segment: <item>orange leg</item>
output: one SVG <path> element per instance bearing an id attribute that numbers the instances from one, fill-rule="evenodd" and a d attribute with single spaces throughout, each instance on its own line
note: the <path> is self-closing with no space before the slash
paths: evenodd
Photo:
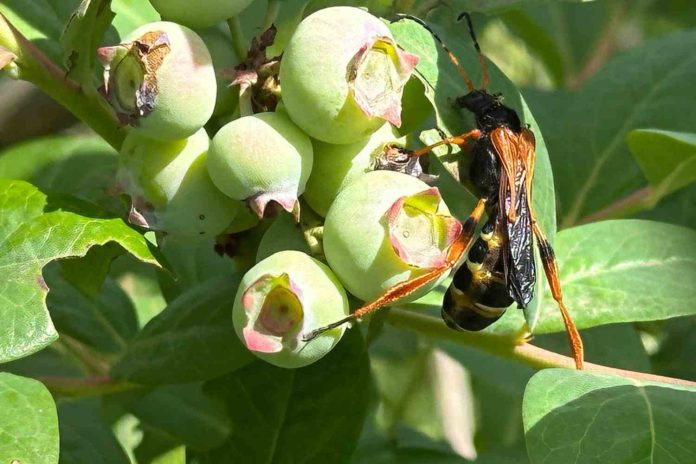
<path id="1" fill-rule="evenodd" d="M 447 137 L 433 144 L 419 149 L 414 151 L 411 156 L 421 156 L 427 154 L 435 148 L 439 146 L 446 145 L 465 145 L 468 139 L 478 139 L 481 135 L 481 131 L 478 129 L 474 129 L 458 136 Z"/>
<path id="2" fill-rule="evenodd" d="M 569 340 L 571 350 L 577 369 L 583 369 L 584 355 L 582 339 L 568 311 L 563 302 L 558 270 L 553 249 L 546 238 L 543 232 L 535 221 L 533 224 L 533 230 L 537 239 L 543 265 L 553 298 L 557 303 L 561 313 Z"/>
<path id="3" fill-rule="evenodd" d="M 475 229 L 485 210 L 485 199 L 479 199 L 478 203 L 463 225 L 461 233 L 454 243 L 450 246 L 445 264 L 422 275 L 395 285 L 375 300 L 359 308 L 353 313 L 345 318 L 323 327 L 317 329 L 303 335 L 303 341 L 310 341 L 322 333 L 372 313 L 402 298 L 412 294 L 424 286 L 432 282 L 455 267 L 471 242 Z"/>

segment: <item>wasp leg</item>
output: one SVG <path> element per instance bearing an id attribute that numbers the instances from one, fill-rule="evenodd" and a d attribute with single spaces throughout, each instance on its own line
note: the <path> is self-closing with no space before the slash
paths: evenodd
<path id="1" fill-rule="evenodd" d="M 480 129 L 473 129 L 473 130 L 457 136 L 446 137 L 439 141 L 435 143 L 419 149 L 412 152 L 411 156 L 421 156 L 427 154 L 435 148 L 439 146 L 446 145 L 465 145 L 468 139 L 478 139 L 482 135 Z"/>
<path id="2" fill-rule="evenodd" d="M 478 203 L 463 225 L 461 233 L 449 248 L 445 264 L 422 275 L 400 283 L 392 287 L 375 300 L 359 308 L 353 313 L 345 318 L 307 333 L 302 336 L 304 341 L 312 340 L 322 333 L 367 315 L 393 303 L 402 298 L 412 294 L 424 286 L 434 281 L 456 266 L 471 242 L 476 227 L 484 212 L 486 199 L 479 199 Z"/>
<path id="3" fill-rule="evenodd" d="M 563 302 L 558 270 L 553 249 L 546 238 L 543 232 L 536 222 L 533 222 L 533 230 L 538 242 L 539 249 L 543 265 L 553 298 L 558 304 L 565 325 L 569 340 L 572 353 L 577 369 L 583 369 L 584 355 L 582 339 L 568 311 Z"/>

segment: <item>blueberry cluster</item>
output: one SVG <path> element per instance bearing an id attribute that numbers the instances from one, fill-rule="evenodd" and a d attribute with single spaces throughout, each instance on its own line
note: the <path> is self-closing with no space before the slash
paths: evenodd
<path id="1" fill-rule="evenodd" d="M 461 226 L 450 214 L 437 189 L 408 173 L 375 169 L 378 158 L 393 150 L 405 152 L 409 139 L 400 133 L 403 91 L 419 59 L 398 46 L 385 22 L 361 9 L 349 7 L 324 8 L 306 17 L 294 31 L 281 57 L 266 58 L 265 51 L 275 36 L 271 29 L 254 41 L 246 57 L 230 58 L 232 46 L 209 29 L 199 34 L 186 26 L 200 28 L 223 21 L 246 7 L 250 0 L 208 0 L 205 8 L 189 9 L 190 2 L 150 0 L 166 21 L 148 24 L 132 32 L 120 45 L 100 49 L 99 56 L 104 66 L 104 94 L 129 131 L 122 149 L 118 185 L 131 199 L 131 222 L 166 235 L 195 238 L 220 236 L 255 226 L 265 233 L 261 248 L 284 243 L 269 254 L 259 252 L 260 260 L 243 276 L 233 310 L 233 322 L 239 337 L 251 351 L 264 360 L 283 367 L 301 367 L 322 358 L 339 340 L 346 327 L 337 327 L 308 342 L 302 335 L 345 317 L 350 311 L 346 290 L 361 301 L 372 301 L 392 286 L 441 266 Z M 227 118 L 219 128 L 207 124 L 214 114 Z M 307 213 L 319 219 L 311 228 L 301 219 Z M 220 67 L 227 67 L 233 85 L 221 78 Z M 255 225 L 259 222 L 277 221 L 270 229 Z M 433 284 L 408 297 L 411 301 L 430 289 Z M 293 215 L 282 215 L 272 216 L 282 209 Z M 299 243 L 288 238 L 294 234 L 301 237 Z"/>

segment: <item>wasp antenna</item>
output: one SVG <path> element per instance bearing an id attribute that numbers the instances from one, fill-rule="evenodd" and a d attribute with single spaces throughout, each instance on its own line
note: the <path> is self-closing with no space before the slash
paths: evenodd
<path id="1" fill-rule="evenodd" d="M 463 12 L 458 16 L 457 21 L 461 21 L 462 18 L 466 18 L 467 23 L 469 31 L 471 37 L 476 51 L 478 55 L 483 75 L 482 80 L 482 84 L 481 89 L 484 90 L 488 87 L 489 81 L 489 75 L 487 62 L 484 55 L 481 51 L 475 32 L 470 14 L 467 12 Z"/>
<path id="2" fill-rule="evenodd" d="M 391 23 L 406 19 L 416 22 L 428 31 L 437 41 L 441 47 L 447 54 L 450 59 L 457 69 L 464 81 L 467 87 L 470 91 L 474 90 L 473 82 L 450 49 L 446 45 L 438 35 L 426 22 L 419 18 L 408 14 L 397 14 L 397 19 L 391 21 Z"/>

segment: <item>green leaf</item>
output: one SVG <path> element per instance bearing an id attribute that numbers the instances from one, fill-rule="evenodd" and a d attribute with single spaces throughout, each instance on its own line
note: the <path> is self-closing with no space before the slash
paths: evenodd
<path id="1" fill-rule="evenodd" d="M 0 10 L 17 29 L 44 52 L 57 62 L 61 56 L 61 48 L 59 44 L 59 40 L 65 24 L 79 5 L 81 0 L 0 0 Z"/>
<path id="2" fill-rule="evenodd" d="M 47 266 L 44 277 L 50 289 L 47 299 L 47 305 L 52 319 L 58 331 L 104 353 L 118 354 L 124 351 L 129 340 L 133 338 L 139 329 L 134 307 L 127 295 L 113 280 L 109 279 L 96 295 L 85 295 L 68 283 L 54 266 Z"/>
<path id="3" fill-rule="evenodd" d="M 692 303 L 696 297 L 696 290 L 693 285 L 696 280 L 696 231 L 667 224 L 638 220 L 617 220 L 590 224 L 562 231 L 557 237 L 556 252 L 565 302 L 577 326 L 583 328 L 612 323 L 657 320 L 685 315 L 696 314 L 696 306 Z M 536 333 L 563 332 L 564 326 L 559 313 L 548 289 L 543 296 L 543 309 Z"/>
<path id="4" fill-rule="evenodd" d="M 598 72 L 578 91 L 558 96 L 536 92 L 526 92 L 531 107 L 536 110 L 544 107 L 557 108 L 557 111 L 541 111 L 537 113 L 547 141 L 557 182 L 563 227 L 568 227 L 605 208 L 644 185 L 643 175 L 624 142 L 627 133 L 633 129 L 650 127 L 666 130 L 690 132 L 696 124 L 696 113 L 692 111 L 690 102 L 696 97 L 692 76 L 696 73 L 696 59 L 684 57 L 683 50 L 696 46 L 696 31 L 675 34 L 663 39 L 651 41 L 615 57 Z"/>
<path id="5" fill-rule="evenodd" d="M 0 203 L 3 213 L 0 217 L 0 268 L 6 277 L 0 283 L 0 297 L 3 301 L 0 311 L 0 320 L 5 321 L 0 328 L 0 362 L 6 362 L 32 353 L 48 345 L 58 337 L 48 313 L 45 302 L 48 289 L 41 275 L 42 268 L 49 262 L 66 257 L 84 256 L 92 246 L 115 242 L 142 261 L 153 264 L 158 264 L 142 235 L 133 230 L 120 219 L 105 219 L 84 216 L 68 211 L 60 210 L 44 213 L 47 197 L 25 181 L 0 180 Z"/>
<path id="6" fill-rule="evenodd" d="M 554 3 L 573 2 L 583 3 L 592 1 L 594 0 L 556 0 L 552 1 L 536 0 L 448 0 L 443 3 L 450 5 L 454 11 L 481 12 L 492 12 L 512 8 L 524 4 L 544 3 L 553 5 Z"/>
<path id="7" fill-rule="evenodd" d="M 95 85 L 95 71 L 97 64 L 97 49 L 105 32 L 115 16 L 110 7 L 111 0 L 83 0 L 70 18 L 60 38 L 60 43 L 63 48 L 63 63 L 68 71 L 66 74 L 82 84 L 84 88 L 96 91 Z"/>
<path id="8" fill-rule="evenodd" d="M 607 462 L 612 463 L 664 462 L 691 463 L 696 459 L 696 388 L 676 385 L 630 379 L 615 376 L 591 374 L 580 371 L 557 369 L 549 369 L 537 373 L 530 381 L 525 392 L 523 407 L 523 418 L 529 455 L 532 463 L 554 464 Z"/>
<path id="9" fill-rule="evenodd" d="M 228 375 L 207 383 L 205 391 L 222 403 L 233 424 L 233 430 L 227 442 L 222 447 L 200 456 L 201 464 L 229 462 L 327 462 L 344 463 L 348 462 L 357 442 L 367 409 L 369 389 L 369 363 L 362 338 L 357 330 L 348 331 L 334 350 L 315 364 L 299 369 L 283 369 L 259 361 Z"/>
<path id="10" fill-rule="evenodd" d="M 44 376 L 53 377 L 79 377 L 84 375 L 84 367 L 71 355 L 66 352 L 56 344 L 31 355 L 2 365 L 2 370 L 17 375 L 28 377 L 39 378 Z"/>
<path id="11" fill-rule="evenodd" d="M 231 312 L 239 281 L 238 275 L 235 279 L 223 278 L 210 281 L 193 288 L 171 302 L 168 307 L 146 325 L 130 345 L 122 358 L 113 366 L 112 375 L 116 378 L 144 384 L 154 384 L 183 383 L 210 379 L 242 367 L 252 361 L 253 357 L 237 338 L 232 323 Z"/>
<path id="12" fill-rule="evenodd" d="M 557 88 L 571 87 L 579 81 L 594 53 L 616 40 L 615 36 L 620 30 L 614 26 L 619 15 L 625 22 L 627 15 L 633 13 L 624 0 L 610 2 L 594 2 L 590 3 L 549 1 L 539 2 L 526 2 L 520 5 L 520 9 L 501 12 L 500 18 L 544 64 L 553 78 Z M 488 50 L 494 57 L 514 61 L 515 57 L 503 50 Z"/>
<path id="13" fill-rule="evenodd" d="M 147 23 L 161 20 L 160 16 L 148 0 L 111 0 L 111 7 L 116 15 L 113 21 L 113 26 L 118 33 L 119 37 L 123 37 L 138 27 Z M 114 44 L 117 42 L 113 40 L 109 43 Z"/>
<path id="14" fill-rule="evenodd" d="M 651 357 L 652 372 L 663 375 L 696 381 L 696 365 L 693 361 L 693 355 L 696 351 L 696 338 L 694 334 L 696 330 L 696 317 L 674 318 L 665 322 L 658 333 L 659 348 Z"/>
<path id="15" fill-rule="evenodd" d="M 6 373 L 0 373 L 0 462 L 5 463 L 19 462 L 29 464 L 33 463 L 50 464 L 58 464 L 59 440 L 58 421 L 55 404 L 49 392 L 40 382 Z"/>
<path id="16" fill-rule="evenodd" d="M 113 260 L 117 257 L 123 254 L 123 249 L 115 243 L 109 243 L 103 246 L 91 248 L 84 257 L 78 258 L 67 258 L 61 261 L 60 264 L 63 278 L 81 292 L 88 296 L 95 296 L 100 290 L 110 270 Z"/>
<path id="17" fill-rule="evenodd" d="M 370 346 L 370 362 L 380 401 L 376 420 L 381 428 L 389 435 L 393 435 L 399 425 L 403 424 L 434 440 L 444 440 L 443 427 L 435 391 L 437 387 L 436 365 L 431 344 L 419 343 L 416 336 L 385 326 L 379 336 Z M 459 385 L 451 384 L 448 389 L 458 391 Z"/>
<path id="18" fill-rule="evenodd" d="M 140 419 L 141 423 L 164 432 L 178 443 L 182 443 L 193 449 L 200 450 L 207 450 L 221 445 L 230 433 L 230 425 L 225 415 L 203 395 L 199 384 L 161 386 L 141 397 L 127 403 L 124 408 Z"/>
<path id="19" fill-rule="evenodd" d="M 651 362 L 639 335 L 631 323 L 598 326 L 582 330 L 581 334 L 583 341 L 586 361 L 639 372 L 651 372 Z M 532 343 L 542 348 L 570 356 L 570 350 L 567 335 L 563 332 L 541 335 L 533 339 Z"/>
<path id="20" fill-rule="evenodd" d="M 157 277 L 160 269 L 145 264 L 126 254 L 119 257 L 113 262 L 110 275 L 125 291 L 134 305 L 137 314 L 139 327 L 143 327 L 166 307 L 166 301 L 163 296 Z M 146 238 L 152 233 L 145 233 Z"/>
<path id="21" fill-rule="evenodd" d="M 116 175 L 118 160 L 117 153 L 102 138 L 94 136 L 87 137 L 77 136 L 51 136 L 43 137 L 14 145 L 0 152 L 0 177 L 28 181 L 44 192 L 57 192 L 71 195 L 102 207 L 115 213 L 122 214 L 126 211 L 120 201 L 109 191 Z"/>
<path id="22" fill-rule="evenodd" d="M 426 88 L 426 96 L 434 106 L 438 127 L 448 134 L 461 134 L 475 127 L 472 115 L 453 106 L 455 99 L 468 92 L 462 78 L 429 32 L 413 21 L 403 20 L 393 23 L 390 27 L 398 43 L 407 50 L 418 55 L 420 59 L 416 69 Z M 538 220 L 552 242 L 556 230 L 555 217 L 555 201 L 552 172 L 545 143 L 537 124 L 518 90 L 493 64 L 489 63 L 491 81 L 489 87 L 490 92 L 501 92 L 505 99 L 505 103 L 518 112 L 522 121 L 530 125 L 536 136 L 536 164 L 533 186 L 534 193 L 533 204 Z M 481 81 L 481 71 L 478 58 L 470 44 L 460 40 L 462 25 L 454 22 L 450 10 L 442 8 L 429 19 L 434 23 L 443 24 L 442 28 L 432 25 L 440 37 L 445 41 L 467 71 L 475 84 Z M 456 198 L 444 197 L 450 207 L 454 211 L 465 210 L 467 215 L 474 205 L 474 198 L 462 193 Z M 537 298 L 528 305 L 525 315 L 530 330 L 534 330 L 538 316 L 540 299 Z M 452 157 L 451 150 L 443 149 L 436 152 L 449 170 L 453 170 L 452 164 L 456 164 L 456 157 Z M 432 143 L 440 139 L 432 130 L 421 135 L 423 143 Z M 546 279 L 540 275 L 534 291 L 539 294 Z M 459 152 L 457 156 L 467 156 Z"/>
<path id="23" fill-rule="evenodd" d="M 100 405 L 99 400 L 93 398 L 74 401 L 62 401 L 58 407 L 58 414 L 60 433 L 60 463 L 69 464 L 130 464 L 130 461 L 113 434 L 108 424 L 100 413 Z"/>
<path id="24" fill-rule="evenodd" d="M 696 184 L 693 184 L 668 196 L 661 201 L 651 210 L 641 212 L 636 216 L 639 218 L 670 223 L 696 229 Z"/>
<path id="25" fill-rule="evenodd" d="M 626 139 L 628 146 L 652 188 L 650 201 L 652 205 L 656 204 L 660 199 L 696 181 L 696 134 L 675 132 L 651 129 L 640 129 L 629 132 Z"/>
<path id="26" fill-rule="evenodd" d="M 0 10 L 18 30 L 56 62 L 61 62 L 63 55 L 60 39 L 73 13 L 81 7 L 83 0 L 0 0 Z M 142 24 L 159 20 L 159 16 L 147 0 L 112 0 L 111 8 L 116 15 L 113 21 L 113 27 L 108 28 L 104 38 L 93 36 L 94 44 L 109 43 L 114 44 L 119 41 L 119 36 L 123 36 Z M 76 41 L 70 40 L 71 46 L 75 46 Z M 86 40 L 80 47 L 88 45 Z M 99 3 L 106 0 L 94 0 Z"/>
<path id="27" fill-rule="evenodd" d="M 167 300 L 171 301 L 188 290 L 215 278 L 226 277 L 232 282 L 235 278 L 235 270 L 229 257 L 225 255 L 221 257 L 215 250 L 215 242 L 209 238 L 200 238 L 180 237 L 169 235 L 159 241 L 159 248 L 167 261 L 167 271 L 161 270 L 158 274 L 160 285 Z"/>
<path id="28" fill-rule="evenodd" d="M 135 449 L 135 459 L 138 464 L 186 464 L 186 448 L 173 440 L 165 433 L 147 426 L 141 426 L 143 430 L 143 436 L 141 441 Z"/>

